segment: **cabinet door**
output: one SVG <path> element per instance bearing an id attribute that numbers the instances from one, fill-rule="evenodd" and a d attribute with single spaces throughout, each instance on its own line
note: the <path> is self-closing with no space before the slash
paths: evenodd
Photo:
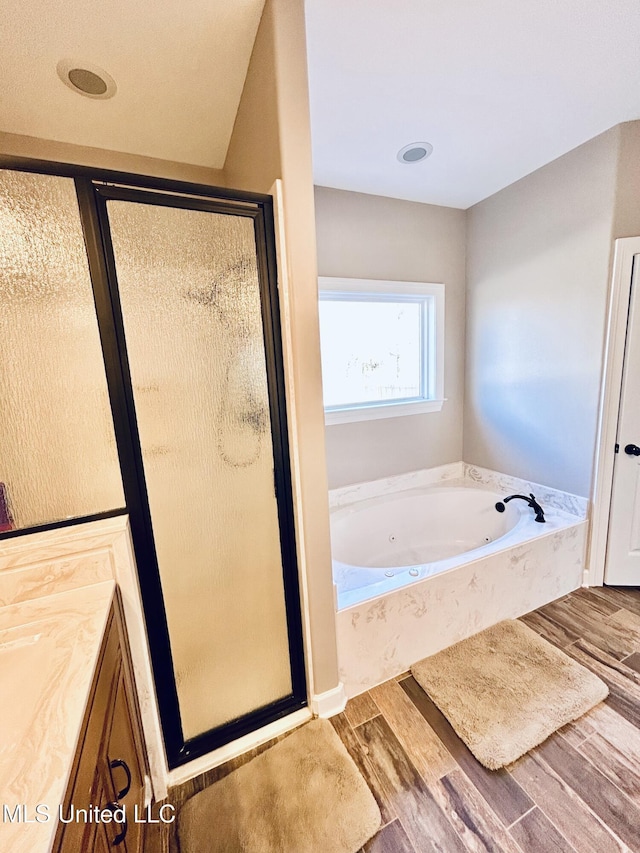
<path id="1" fill-rule="evenodd" d="M 85 836 L 86 847 L 82 847 L 82 853 L 102 853 L 113 852 L 114 848 L 121 853 L 126 853 L 127 849 L 126 842 L 128 834 L 129 822 L 128 816 L 124 816 L 126 820 L 122 823 L 105 819 L 105 813 L 109 811 L 113 813 L 113 809 L 117 804 L 109 800 L 108 787 L 109 782 L 102 773 L 98 770 L 98 799 L 101 809 L 101 819 L 90 826 L 90 833 Z"/>
<path id="2" fill-rule="evenodd" d="M 72 772 L 70 789 L 63 803 L 65 822 L 58 827 L 57 838 L 58 849 L 66 853 L 77 853 L 92 850 L 91 841 L 92 831 L 90 823 L 85 822 L 83 814 L 93 807 L 105 805 L 104 785 L 100 777 L 100 768 L 103 763 L 104 744 L 112 709 L 116 675 L 120 668 L 119 634 L 112 620 L 106 636 L 104 654 L 91 707 Z"/>
<path id="3" fill-rule="evenodd" d="M 134 734 L 136 730 L 134 714 L 125 685 L 124 673 L 121 671 L 118 682 L 111 728 L 107 744 L 106 759 L 109 775 L 109 797 L 115 802 L 126 807 L 127 820 L 126 853 L 141 853 L 143 840 L 142 836 L 143 824 L 135 822 L 137 807 L 137 816 L 141 819 L 143 815 L 145 790 L 143 766 L 141 762 L 138 743 Z"/>
<path id="4" fill-rule="evenodd" d="M 112 843 L 107 834 L 108 832 L 108 826 L 105 824 L 101 824 L 96 827 L 96 833 L 94 838 L 92 841 L 92 845 L 89 849 L 94 853 L 113 853 Z"/>

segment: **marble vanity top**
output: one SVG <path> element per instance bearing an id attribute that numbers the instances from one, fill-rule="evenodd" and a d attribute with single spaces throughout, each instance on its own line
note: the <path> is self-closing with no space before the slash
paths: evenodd
<path id="1" fill-rule="evenodd" d="M 0 607 L 0 793 L 0 851 L 8 853 L 43 853 L 52 849 L 58 818 L 59 805 L 64 798 L 115 589 L 114 581 L 106 581 L 72 590 Z"/>

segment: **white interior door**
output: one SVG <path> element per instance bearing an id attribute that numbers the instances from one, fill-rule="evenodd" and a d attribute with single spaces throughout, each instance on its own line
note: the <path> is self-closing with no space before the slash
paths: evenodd
<path id="1" fill-rule="evenodd" d="M 612 585 L 640 586 L 640 270 L 640 256 L 636 255 L 634 260 L 626 339 L 624 366 L 616 443 L 618 447 L 615 459 L 605 567 L 605 583 Z"/>

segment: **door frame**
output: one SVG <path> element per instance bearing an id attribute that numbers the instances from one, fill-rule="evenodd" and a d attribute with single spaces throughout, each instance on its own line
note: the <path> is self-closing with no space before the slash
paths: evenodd
<path id="1" fill-rule="evenodd" d="M 628 315 L 635 256 L 640 256 L 640 236 L 615 239 L 612 277 L 609 298 L 604 348 L 604 353 L 592 492 L 592 512 L 587 567 L 585 574 L 585 584 L 589 586 L 603 586 L 604 580 L 609 518 L 611 504 L 615 458 L 615 450 L 623 375 Z"/>

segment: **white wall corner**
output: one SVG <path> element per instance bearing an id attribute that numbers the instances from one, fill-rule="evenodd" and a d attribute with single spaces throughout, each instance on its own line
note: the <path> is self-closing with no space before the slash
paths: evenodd
<path id="1" fill-rule="evenodd" d="M 347 700 L 344 684 L 340 681 L 337 687 L 319 694 L 314 694 L 311 698 L 311 709 L 314 715 L 323 718 L 328 718 L 344 711 Z"/>

